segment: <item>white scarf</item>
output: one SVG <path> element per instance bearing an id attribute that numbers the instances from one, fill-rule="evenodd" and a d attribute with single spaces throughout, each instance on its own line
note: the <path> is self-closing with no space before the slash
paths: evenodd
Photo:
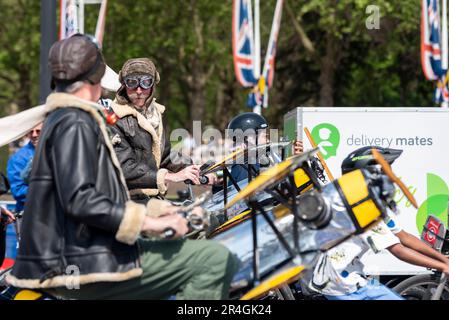
<path id="1" fill-rule="evenodd" d="M 34 128 L 36 126 L 44 121 L 47 114 L 55 109 L 53 101 L 57 97 L 69 96 L 73 100 L 83 104 L 88 105 L 98 110 L 101 110 L 101 106 L 95 103 L 75 97 L 76 96 L 60 93 L 54 93 L 49 95 L 47 99 L 46 104 L 37 106 L 26 110 L 19 113 L 2 118 L 0 118 L 0 147 L 10 143 L 21 138 Z"/>
<path id="2" fill-rule="evenodd" d="M 44 120 L 46 115 L 49 111 L 49 108 L 45 105 L 41 105 L 28 109 L 22 112 L 9 116 L 0 119 L 0 146 L 3 146 L 20 138 L 24 136 L 36 126 Z"/>

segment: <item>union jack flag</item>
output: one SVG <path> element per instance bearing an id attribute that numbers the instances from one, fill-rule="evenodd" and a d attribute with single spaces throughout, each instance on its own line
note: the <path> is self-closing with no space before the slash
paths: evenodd
<path id="1" fill-rule="evenodd" d="M 247 106 L 252 108 L 259 105 L 263 105 L 263 98 L 260 92 L 257 88 L 257 85 L 249 94 L 247 100 Z"/>
<path id="2" fill-rule="evenodd" d="M 266 80 L 267 89 L 271 87 L 273 83 L 275 67 L 275 62 L 277 43 L 278 36 L 281 23 L 283 0 L 278 0 L 276 5 L 275 12 L 273 20 L 271 32 L 264 64 L 263 75 Z"/>
<path id="3" fill-rule="evenodd" d="M 439 104 L 441 104 L 446 107 L 449 102 L 449 90 L 446 75 L 443 75 L 438 81 L 434 96 L 434 101 Z"/>
<path id="4" fill-rule="evenodd" d="M 254 45 L 253 27 L 251 7 L 251 0 L 233 0 L 233 12 L 232 35 L 233 56 L 235 72 L 238 82 L 244 87 L 252 87 L 257 84 L 258 79 L 256 78 L 260 75 L 254 75 L 254 56 L 255 52 Z"/>
<path id="5" fill-rule="evenodd" d="M 435 80 L 439 79 L 447 73 L 442 67 L 441 45 L 440 26 L 440 21 L 438 0 L 422 0 L 421 32 L 421 60 L 423 71 L 427 80 Z"/>
<path id="6" fill-rule="evenodd" d="M 443 69 L 442 56 L 442 46 L 439 5 L 439 0 L 422 0 L 421 27 L 421 63 L 424 74 L 427 80 L 437 80 L 437 85 L 434 96 L 434 102 L 447 106 L 449 99 L 449 90 L 446 76 L 447 70 Z"/>

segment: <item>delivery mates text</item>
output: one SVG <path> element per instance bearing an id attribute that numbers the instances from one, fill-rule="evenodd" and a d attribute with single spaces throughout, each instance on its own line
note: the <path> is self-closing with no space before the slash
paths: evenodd
<path id="1" fill-rule="evenodd" d="M 346 140 L 348 146 L 373 146 L 392 147 L 415 146 L 433 146 L 433 138 L 429 137 L 421 137 L 417 136 L 411 137 L 371 137 L 365 134 L 357 135 L 351 134 Z"/>

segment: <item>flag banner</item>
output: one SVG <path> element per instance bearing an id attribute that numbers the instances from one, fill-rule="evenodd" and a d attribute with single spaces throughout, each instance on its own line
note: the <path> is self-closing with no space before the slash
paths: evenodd
<path id="1" fill-rule="evenodd" d="M 78 1 L 74 0 L 60 0 L 60 30 L 59 39 L 65 39 L 79 32 L 78 13 Z M 106 67 L 105 73 L 101 81 L 101 85 L 103 88 L 112 92 L 116 91 L 120 86 L 118 74 L 108 66 Z M 95 39 L 101 47 L 104 35 L 104 33 L 106 14 L 107 0 L 103 0 L 101 4 L 99 15 L 97 22 L 95 34 Z"/>
<path id="2" fill-rule="evenodd" d="M 262 105 L 263 101 L 263 98 L 259 91 L 256 89 L 253 90 L 253 91 L 249 93 L 247 100 L 247 106 L 251 108 L 255 108 L 253 107 L 258 106 Z"/>
<path id="3" fill-rule="evenodd" d="M 75 0 L 60 0 L 60 25 L 59 40 L 64 39 L 70 36 L 79 32 L 78 17 L 77 12 L 78 8 Z"/>
<path id="4" fill-rule="evenodd" d="M 440 20 L 438 0 L 422 0 L 421 27 L 421 62 L 424 74 L 427 80 L 437 80 L 445 75 L 446 71 L 442 67 L 441 43 L 440 26 Z"/>
<path id="5" fill-rule="evenodd" d="M 107 0 L 102 0 L 99 15 L 97 22 L 95 34 L 95 37 L 98 42 L 100 46 L 102 46 L 104 34 L 105 27 L 106 13 L 107 4 Z"/>
<path id="6" fill-rule="evenodd" d="M 251 6 L 251 0 L 233 0 L 232 29 L 232 38 L 233 56 L 235 73 L 238 81 L 243 87 L 252 87 L 257 84 L 257 79 L 259 75 L 254 75 L 255 48 L 254 50 L 254 35 Z"/>
<path id="7" fill-rule="evenodd" d="M 442 0 L 442 27 L 441 25 L 442 31 L 441 41 L 442 45 L 442 69 L 447 70 L 448 70 L 448 63 L 449 65 L 448 56 L 448 38 L 447 11 L 447 0 Z"/>
<path id="8" fill-rule="evenodd" d="M 260 47 L 257 34 L 253 27 L 251 0 L 233 0 L 232 29 L 232 40 L 234 68 L 238 82 L 244 87 L 248 88 L 252 88 L 247 100 L 247 105 L 252 108 L 259 106 L 268 107 L 268 90 L 273 84 L 278 36 L 281 23 L 283 0 L 277 0 L 265 58 L 262 73 L 258 74 L 259 70 L 257 54 L 260 54 L 258 48 Z M 256 9 L 256 26 L 258 26 L 258 6 Z M 256 1 L 256 7 L 260 3 Z"/>
<path id="9" fill-rule="evenodd" d="M 437 104 L 441 104 L 441 106 L 446 107 L 448 106 L 449 102 L 449 94 L 448 81 L 446 75 L 444 75 L 438 80 L 437 84 L 437 88 L 435 89 L 434 100 Z"/>
<path id="10" fill-rule="evenodd" d="M 267 51 L 264 64 L 263 72 L 262 74 L 266 80 L 266 84 L 267 88 L 271 87 L 273 83 L 274 74 L 275 66 L 275 60 L 278 36 L 281 23 L 282 14 L 283 0 L 278 0 L 276 4 L 275 12 L 274 16 L 268 44 Z"/>

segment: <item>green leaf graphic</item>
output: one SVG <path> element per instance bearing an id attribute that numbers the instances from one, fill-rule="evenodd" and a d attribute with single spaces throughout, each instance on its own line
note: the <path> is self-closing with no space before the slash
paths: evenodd
<path id="1" fill-rule="evenodd" d="M 427 173 L 427 197 L 430 198 L 431 196 L 438 195 L 449 195 L 449 189 L 446 183 L 442 178 L 437 175 L 431 173 Z"/>
<path id="2" fill-rule="evenodd" d="M 421 233 L 424 225 L 429 214 L 431 214 L 436 216 L 443 221 L 446 226 L 448 225 L 448 213 L 447 215 L 448 207 L 448 197 L 449 195 L 445 194 L 435 195 L 430 197 L 422 203 L 418 210 L 416 217 L 416 223 L 418 231 Z"/>
<path id="3" fill-rule="evenodd" d="M 427 198 L 422 204 L 419 208 L 416 217 L 416 223 L 418 231 L 421 233 L 424 225 L 429 214 L 431 214 L 436 216 L 443 221 L 446 227 L 448 226 L 448 209 L 449 189 L 446 183 L 442 178 L 435 174 L 427 173 Z"/>

